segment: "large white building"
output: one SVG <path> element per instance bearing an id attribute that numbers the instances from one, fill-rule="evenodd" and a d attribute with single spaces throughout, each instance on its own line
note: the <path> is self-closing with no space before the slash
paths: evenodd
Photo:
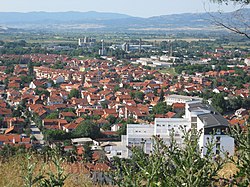
<path id="1" fill-rule="evenodd" d="M 170 95 L 166 96 L 165 100 L 167 104 L 167 105 L 171 105 L 175 103 L 185 103 L 189 101 L 193 101 L 197 100 L 202 101 L 202 98 L 189 96 L 178 95 L 172 94 L 174 95 Z"/>
<path id="2" fill-rule="evenodd" d="M 228 121 L 211 106 L 197 101 L 192 101 L 194 102 L 188 102 L 186 103 L 185 112 L 185 118 L 187 118 L 191 120 L 191 127 L 195 128 L 198 130 L 202 130 L 202 134 L 199 141 L 199 147 L 203 149 L 202 150 L 203 156 L 206 152 L 206 146 L 207 142 L 212 140 L 212 138 L 215 143 L 216 141 L 216 146 L 214 146 L 214 153 L 219 153 L 219 150 L 222 150 L 224 152 L 228 152 L 230 156 L 234 154 L 234 139 L 228 135 L 224 132 L 229 125 Z"/>
<path id="3" fill-rule="evenodd" d="M 154 131 L 154 135 L 160 136 L 167 145 L 170 141 L 171 134 L 173 133 L 173 135 L 175 139 L 177 144 L 182 145 L 182 138 L 183 134 L 182 131 L 182 127 L 187 129 L 190 128 L 190 120 L 186 118 L 155 118 Z"/>
<path id="4" fill-rule="evenodd" d="M 152 137 L 154 134 L 154 125 L 146 124 L 128 124 L 127 127 L 126 144 L 128 147 L 135 146 L 143 146 L 144 148 L 145 153 L 149 154 L 153 147 L 153 142 Z M 129 150 L 127 153 L 128 158 L 130 155 L 131 157 L 131 153 Z"/>
<path id="5" fill-rule="evenodd" d="M 248 66 L 250 66 L 250 58 L 246 58 L 244 61 L 244 63 Z"/>
<path id="6" fill-rule="evenodd" d="M 87 48 L 92 46 L 96 41 L 97 40 L 91 37 L 85 37 L 83 38 L 79 38 L 78 41 L 78 46 L 83 47 L 87 47 Z"/>
<path id="7" fill-rule="evenodd" d="M 207 152 L 206 147 L 207 141 L 211 141 L 215 142 L 214 153 L 219 154 L 221 153 L 220 150 L 228 152 L 230 156 L 234 154 L 234 139 L 226 134 L 224 134 L 224 130 L 228 127 L 228 123 L 214 108 L 209 105 L 196 100 L 197 101 L 192 101 L 186 102 L 185 111 L 185 118 L 155 118 L 154 125 L 150 124 L 127 124 L 127 135 L 122 137 L 123 146 L 123 157 L 130 157 L 131 153 L 127 148 L 125 153 L 124 148 L 131 146 L 140 146 L 144 149 L 145 153 L 150 153 L 153 149 L 153 136 L 160 136 L 166 144 L 170 143 L 171 134 L 174 129 L 174 137 L 177 143 L 181 146 L 183 145 L 183 131 L 180 129 L 184 128 L 187 130 L 193 128 L 197 130 L 203 130 L 199 140 L 199 148 L 202 149 L 202 156 Z M 119 152 L 115 146 L 110 149 L 112 156 L 118 156 L 114 154 Z"/>

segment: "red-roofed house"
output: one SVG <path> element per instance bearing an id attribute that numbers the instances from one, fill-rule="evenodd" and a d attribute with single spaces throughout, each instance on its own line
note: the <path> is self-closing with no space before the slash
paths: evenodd
<path id="1" fill-rule="evenodd" d="M 185 103 L 173 103 L 172 105 L 173 111 L 177 113 L 184 112 L 185 110 Z"/>

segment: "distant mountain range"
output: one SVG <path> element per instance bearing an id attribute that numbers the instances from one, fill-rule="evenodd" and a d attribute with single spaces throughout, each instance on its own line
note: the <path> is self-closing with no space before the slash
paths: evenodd
<path id="1" fill-rule="evenodd" d="M 9 27 L 14 28 L 28 29 L 59 30 L 91 30 L 96 29 L 100 30 L 127 31 L 157 31 L 180 30 L 205 30 L 209 31 L 214 29 L 213 25 L 213 19 L 216 18 L 227 21 L 229 20 L 237 23 L 236 14 L 239 15 L 244 16 L 249 23 L 250 21 L 250 9 L 244 9 L 240 12 L 222 13 L 191 13 L 167 15 L 157 16 L 148 18 L 134 17 L 128 15 L 115 13 L 106 13 L 90 11 L 91 12 L 31 12 L 27 13 L 7 12 L 0 12 L 0 25 L 3 28 Z"/>
<path id="2" fill-rule="evenodd" d="M 51 23 L 62 23 L 79 22 L 83 22 L 97 20 L 101 21 L 105 20 L 124 19 L 132 17 L 124 14 L 112 13 L 104 13 L 92 11 L 88 12 L 76 12 L 70 11 L 72 12 L 30 12 L 26 13 L 12 12 L 0 12 L 0 23 L 10 24 L 29 23 L 40 23 L 44 24 Z"/>

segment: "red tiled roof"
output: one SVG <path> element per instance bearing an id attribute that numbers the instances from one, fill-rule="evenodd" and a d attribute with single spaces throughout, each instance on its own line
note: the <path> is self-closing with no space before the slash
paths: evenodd
<path id="1" fill-rule="evenodd" d="M 245 122 L 245 120 L 235 119 L 233 119 L 228 122 L 232 125 L 238 125 L 242 126 Z"/>
<path id="2" fill-rule="evenodd" d="M 61 112 L 60 114 L 65 117 L 75 117 L 77 115 L 72 112 Z"/>
<path id="3" fill-rule="evenodd" d="M 11 109 L 4 108 L 0 108 L 0 115 L 8 115 L 12 114 L 12 113 Z"/>
<path id="4" fill-rule="evenodd" d="M 75 123 L 72 123 L 62 126 L 67 129 L 72 130 L 76 129 L 79 125 L 80 124 Z"/>
<path id="5" fill-rule="evenodd" d="M 14 142 L 20 142 L 21 140 L 21 138 L 19 134 L 0 134 L 0 142 L 4 142 L 4 143 L 16 141 Z"/>
<path id="6" fill-rule="evenodd" d="M 172 107 L 175 109 L 184 109 L 185 107 L 185 103 L 173 103 Z"/>
<path id="7" fill-rule="evenodd" d="M 173 118 L 176 114 L 177 113 L 171 112 L 170 111 L 166 114 L 167 118 Z"/>

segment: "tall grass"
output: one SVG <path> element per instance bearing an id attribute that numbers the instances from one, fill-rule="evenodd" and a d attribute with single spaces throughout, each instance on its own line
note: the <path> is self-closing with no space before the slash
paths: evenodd
<path id="1" fill-rule="evenodd" d="M 27 178 L 28 172 L 23 168 L 27 168 L 29 163 L 25 155 L 23 154 L 21 155 L 17 155 L 12 157 L 8 159 L 1 160 L 0 165 L 0 187 L 22 187 L 26 185 L 24 178 L 26 176 Z M 94 186 L 90 179 L 84 173 L 78 172 L 71 173 L 70 165 L 65 165 L 61 167 L 65 167 L 64 173 L 68 176 L 64 182 L 64 187 L 89 187 Z M 56 168 L 54 164 L 50 161 L 46 163 L 43 162 L 43 159 L 38 156 L 33 156 L 31 160 L 29 161 L 33 164 L 36 163 L 33 174 L 34 177 L 40 175 L 42 172 L 46 180 L 50 177 L 46 173 L 52 172 L 56 172 Z M 39 183 L 37 183 L 31 186 L 35 186 L 33 187 L 39 186 Z"/>

